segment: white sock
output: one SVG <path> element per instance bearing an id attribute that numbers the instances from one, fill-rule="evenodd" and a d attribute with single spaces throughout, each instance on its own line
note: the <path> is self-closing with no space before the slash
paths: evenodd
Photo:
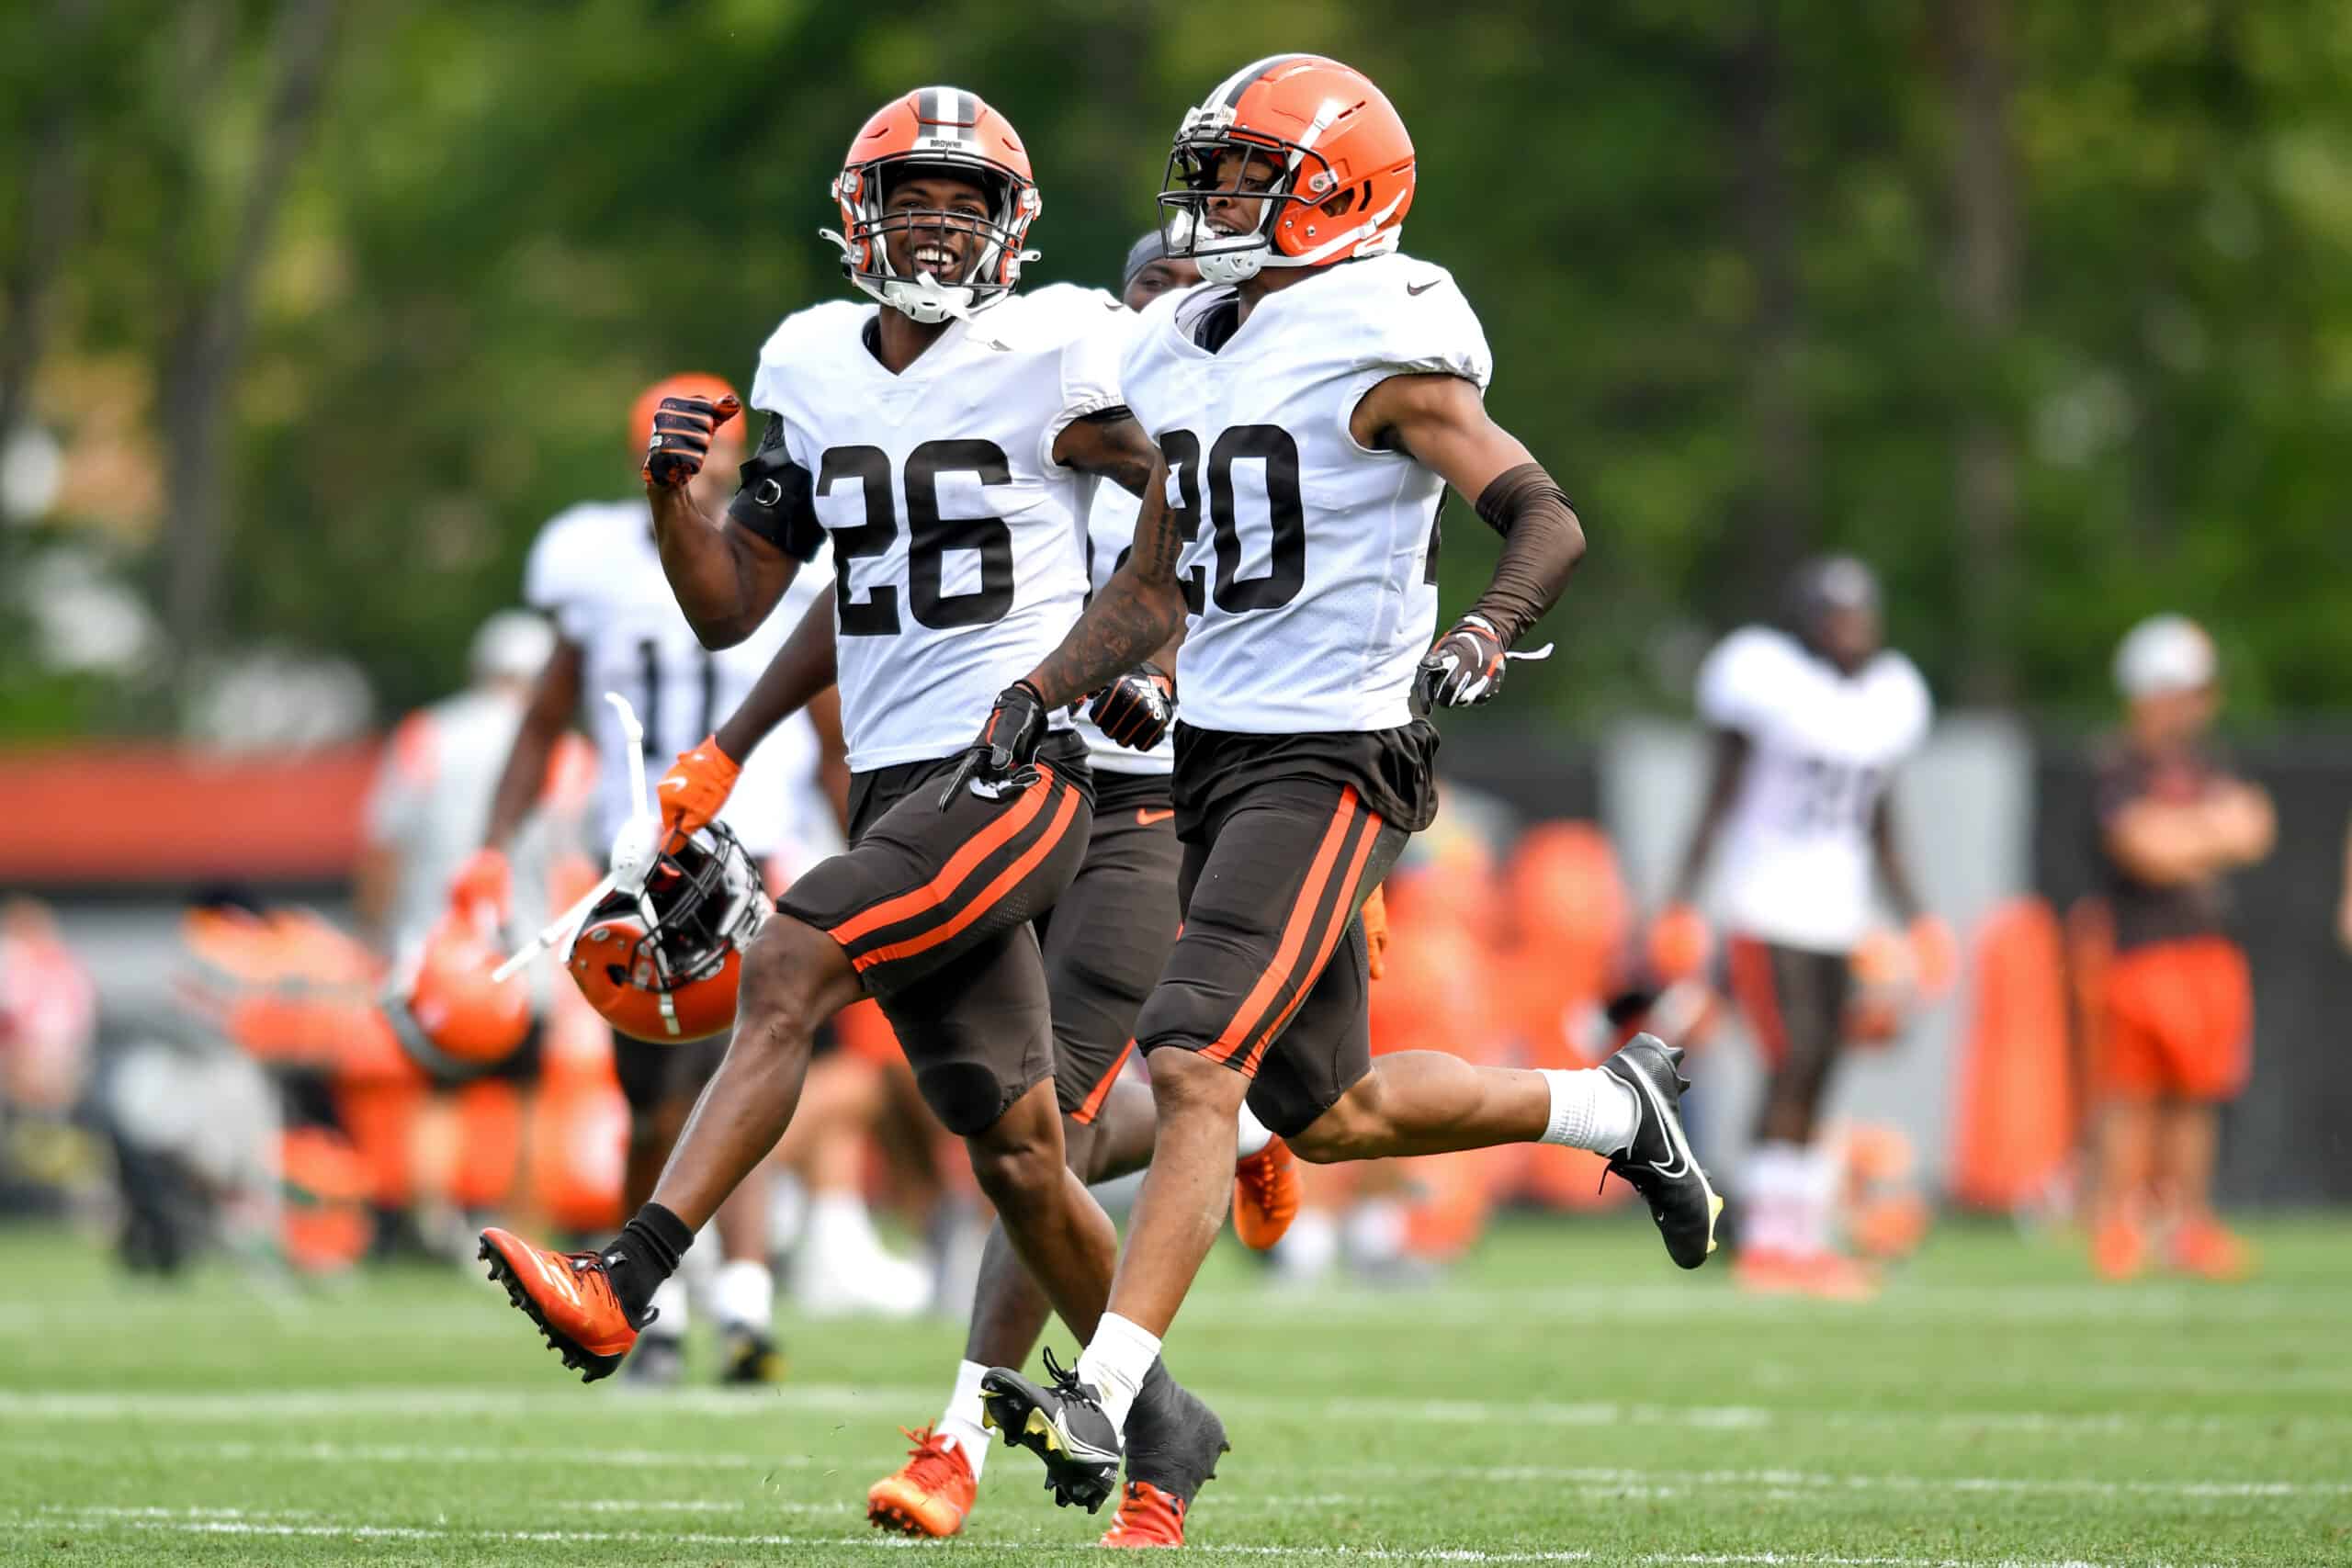
<path id="1" fill-rule="evenodd" d="M 1239 1109 L 1238 1115 L 1238 1134 L 1237 1160 L 1248 1158 L 1263 1150 L 1274 1134 L 1253 1114 L 1245 1102 Z"/>
<path id="2" fill-rule="evenodd" d="M 1803 1146 L 1795 1155 L 1796 1178 L 1792 1191 L 1794 1220 L 1798 1229 L 1799 1251 L 1805 1256 L 1817 1256 L 1831 1251 L 1835 1229 L 1834 1217 L 1841 1168 L 1834 1147 L 1818 1143 Z"/>
<path id="3" fill-rule="evenodd" d="M 673 1339 L 684 1338 L 687 1331 L 689 1315 L 689 1298 L 686 1283 L 682 1278 L 673 1275 L 656 1287 L 649 1303 L 658 1314 L 658 1319 L 650 1331 L 651 1337 Z"/>
<path id="4" fill-rule="evenodd" d="M 1303 1208 L 1272 1254 L 1278 1274 L 1292 1283 L 1306 1283 L 1321 1278 L 1337 1263 L 1341 1249 L 1338 1225 L 1328 1210 Z"/>
<path id="5" fill-rule="evenodd" d="M 788 1171 L 774 1170 L 771 1177 L 767 1239 L 770 1256 L 781 1258 L 790 1253 L 802 1236 L 808 1210 L 808 1194 L 803 1183 Z"/>
<path id="6" fill-rule="evenodd" d="M 1405 1254 L 1408 1236 L 1408 1215 L 1404 1205 L 1392 1198 L 1372 1198 L 1360 1202 L 1349 1215 L 1346 1225 L 1346 1245 L 1351 1259 L 1360 1265 L 1391 1263 Z"/>
<path id="7" fill-rule="evenodd" d="M 1633 1089 L 1612 1075 L 1597 1068 L 1581 1069 L 1537 1069 L 1549 1086 L 1551 1100 L 1550 1120 L 1539 1141 L 1611 1156 L 1628 1148 L 1640 1125 L 1640 1105 Z"/>
<path id="8" fill-rule="evenodd" d="M 971 1360 L 961 1360 L 958 1367 L 953 1393 L 936 1428 L 941 1436 L 951 1440 L 963 1454 L 976 1482 L 981 1474 L 989 1449 L 987 1430 L 981 1421 L 982 1412 L 980 1381 L 988 1369 Z"/>
<path id="9" fill-rule="evenodd" d="M 884 1251 L 865 1201 L 856 1192 L 846 1190 L 834 1190 L 811 1195 L 804 1224 L 804 1238 L 808 1247 L 823 1256 L 845 1250 L 850 1256 L 862 1258 Z"/>
<path id="10" fill-rule="evenodd" d="M 724 1263 L 715 1278 L 707 1300 L 713 1314 L 724 1325 L 745 1325 L 764 1336 L 773 1332 L 775 1287 L 774 1277 L 765 1264 L 752 1260 L 734 1260 Z"/>
<path id="11" fill-rule="evenodd" d="M 1105 1312 L 1100 1319 L 1096 1334 L 1081 1354 L 1077 1370 L 1080 1381 L 1094 1385 L 1115 1427 L 1124 1432 L 1125 1420 L 1143 1381 L 1162 1349 L 1160 1338 L 1116 1314 Z"/>
<path id="12" fill-rule="evenodd" d="M 1743 1177 L 1747 1198 L 1744 1224 L 1745 1247 L 1751 1251 L 1794 1255 L 1802 1250 L 1803 1240 L 1796 1213 L 1797 1168 L 1803 1156 L 1797 1145 L 1774 1141 L 1757 1145 L 1747 1157 Z"/>

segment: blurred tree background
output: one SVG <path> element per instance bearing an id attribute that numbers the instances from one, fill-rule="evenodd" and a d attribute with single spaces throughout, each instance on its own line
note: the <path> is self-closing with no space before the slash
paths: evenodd
<path id="1" fill-rule="evenodd" d="M 1549 626 L 1563 656 L 1513 676 L 1573 724 L 1638 704 L 1676 704 L 1704 635 L 1771 606 L 1786 566 L 1808 549 L 1851 547 L 1885 572 L 1893 627 L 1947 702 L 2009 702 L 2066 722 L 2104 709 L 2108 650 L 2137 615 L 2173 606 L 2207 619 L 2229 651 L 2240 709 L 2264 719 L 2352 707 L 2352 10 L 2338 0 L 1988 0 L 1401 4 L 1392 0 L 1031 1 L 608 0 L 27 0 L 0 13 L 0 431 L 12 432 L 0 469 L 0 737 L 175 728 L 212 660 L 257 648 L 353 660 L 385 714 L 457 685 L 470 628 L 517 592 L 522 555 L 540 521 L 571 501 L 633 489 L 623 413 L 647 380 L 688 367 L 743 377 L 775 319 L 844 287 L 815 230 L 834 218 L 825 189 L 851 130 L 886 96 L 940 80 L 981 91 L 1024 132 L 1046 197 L 1034 278 L 1113 284 L 1125 244 L 1145 226 L 1180 110 L 1238 63 L 1282 49 L 1329 51 L 1380 80 L 1413 128 L 1423 175 L 1407 247 L 1456 271 L 1498 349 L 1492 407 L 1564 479 L 1593 537 L 1586 572 Z M 1445 559 L 1449 604 L 1471 593 L 1492 558 L 1462 508 Z"/>

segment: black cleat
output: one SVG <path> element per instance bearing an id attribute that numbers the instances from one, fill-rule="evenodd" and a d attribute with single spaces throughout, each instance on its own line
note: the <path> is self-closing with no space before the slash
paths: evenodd
<path id="1" fill-rule="evenodd" d="M 1668 1047 L 1653 1034 L 1638 1033 L 1600 1067 L 1633 1089 L 1640 1104 L 1640 1121 L 1629 1148 L 1611 1159 L 1607 1169 L 1628 1182 L 1645 1199 L 1673 1261 L 1685 1269 L 1699 1268 L 1716 1248 L 1715 1222 L 1724 1206 L 1690 1149 L 1679 1115 L 1679 1095 L 1690 1086 L 1678 1073 L 1684 1051 Z"/>
<path id="2" fill-rule="evenodd" d="M 747 1324 L 728 1324 L 721 1330 L 721 1364 L 718 1381 L 727 1385 L 752 1385 L 780 1382 L 786 1375 L 786 1360 L 775 1339 Z"/>
<path id="3" fill-rule="evenodd" d="M 980 1380 L 984 1426 L 1000 1430 L 1007 1445 L 1028 1448 L 1044 1461 L 1047 1472 L 1046 1485 L 1059 1506 L 1077 1505 L 1096 1512 L 1115 1487 L 1122 1457 L 1121 1438 L 1092 1385 L 1080 1382 L 1073 1370 L 1062 1368 L 1048 1349 L 1044 1358 L 1053 1385 L 1044 1388 L 1009 1369 L 991 1369 Z"/>
<path id="4" fill-rule="evenodd" d="M 1218 1459 L 1230 1449 L 1223 1424 L 1212 1409 L 1167 1373 L 1162 1363 L 1156 1361 L 1142 1385 L 1128 1420 L 1125 1444 L 1126 1478 L 1130 1483 L 1146 1482 L 1188 1506 L 1206 1482 L 1215 1479 Z"/>

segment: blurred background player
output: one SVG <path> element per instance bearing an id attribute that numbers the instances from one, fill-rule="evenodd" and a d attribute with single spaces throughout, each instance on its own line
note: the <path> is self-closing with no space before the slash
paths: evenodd
<path id="1" fill-rule="evenodd" d="M 595 842 L 601 852 L 640 803 L 630 800 L 624 736 L 608 704 L 588 701 L 609 690 L 628 697 L 644 727 L 648 761 L 689 750 L 751 687 L 792 622 L 779 618 L 771 634 L 722 651 L 705 649 L 678 609 L 662 572 L 648 507 L 641 499 L 576 504 L 548 522 L 534 545 L 526 568 L 526 601 L 553 622 L 556 637 L 500 770 L 479 849 L 451 882 L 451 900 L 512 908 L 507 848 L 525 820 L 560 736 L 583 716 L 595 741 L 598 779 Z M 755 860 L 778 863 L 784 878 L 822 855 L 838 828 L 820 782 L 829 709 L 819 707 L 753 763 L 725 819 Z M 776 1375 L 766 1181 L 748 1182 L 717 1221 L 724 1261 L 709 1281 L 708 1304 L 718 1324 L 726 1381 L 759 1381 Z M 695 1097 L 725 1053 L 725 1035 L 671 1046 L 614 1034 L 614 1066 L 630 1113 L 623 1212 L 643 1201 Z M 672 1280 L 658 1303 L 660 1318 L 629 1364 L 632 1377 L 662 1382 L 678 1376 L 689 1309 L 684 1281 Z M 901 1268 L 875 1244 L 869 1251 L 831 1257 L 821 1273 L 852 1291 L 881 1280 L 919 1304 L 923 1281 L 893 1276 Z M 662 397 L 733 394 L 716 378 L 688 374 L 660 382 L 641 395 L 631 416 L 632 449 L 642 452 Z M 731 434 L 718 441 L 700 482 L 723 501 L 743 452 Z M 871 1240 L 872 1229 L 827 1224 L 823 1240 L 836 1248 Z M 841 1195 L 812 1195 L 810 1210 L 838 1214 Z"/>
<path id="2" fill-rule="evenodd" d="M 391 733 L 365 807 L 365 841 L 354 871 L 354 908 L 362 935 L 395 970 L 418 963 L 449 911 L 448 888 L 482 840 L 499 775 L 557 638 L 544 616 L 513 609 L 493 615 L 478 629 L 469 649 L 468 688 L 405 716 Z M 449 1097 L 455 1122 L 446 1193 L 448 1224 L 427 1223 L 416 1209 L 415 1172 L 418 1124 L 441 1061 L 428 1049 L 414 1062 L 388 1062 L 372 1077 L 345 1074 L 337 1089 L 340 1113 L 371 1176 L 379 1253 L 424 1245 L 446 1255 L 511 1193 L 521 1153 L 523 1109 L 515 1077 L 536 1076 L 536 1052 L 525 1046 L 513 1061 L 455 1086 Z M 583 795 L 593 777 L 594 757 L 577 735 L 566 732 L 552 750 L 535 803 L 543 822 L 550 807 Z M 543 917 L 553 834 L 541 830 L 512 857 L 522 898 L 516 928 L 533 930 Z M 535 1014 L 544 1015 L 551 971 L 537 965 L 526 976 Z"/>
<path id="3" fill-rule="evenodd" d="M 2252 993 L 2246 955 L 2225 933 L 2225 874 L 2265 859 L 2276 836 L 2273 807 L 2264 790 L 2235 776 L 2204 739 L 2218 708 L 2216 652 L 2207 633 L 2183 616 L 2165 614 L 2138 624 L 2118 648 L 2114 675 L 2127 706 L 2125 727 L 2100 753 L 2097 775 L 2097 860 L 2112 932 L 2092 1077 L 2098 1112 L 2098 1170 L 2094 1198 L 2094 1262 L 2106 1278 L 2130 1278 L 2145 1267 L 2150 1235 L 2164 1236 L 2171 1266 L 2218 1279 L 2242 1276 L 2251 1263 L 2245 1247 L 2216 1222 L 2211 1204 L 2219 1106 L 2243 1089 L 2250 1066 Z"/>
<path id="4" fill-rule="evenodd" d="M 1942 982 L 1953 966 L 1951 933 L 1922 909 L 1897 844 L 1889 785 L 1896 768 L 1924 742 L 1933 712 L 1926 683 L 1905 655 L 1883 647 L 1878 585 L 1868 567 L 1849 557 L 1829 557 L 1801 566 L 1791 585 L 1791 631 L 1756 625 L 1733 632 L 1707 658 L 1697 681 L 1697 709 L 1714 733 L 1713 780 L 1664 913 L 1652 931 L 1653 964 L 1667 980 L 1681 979 L 1703 965 L 1710 938 L 1691 902 L 1720 840 L 1726 851 L 1719 881 L 1732 992 L 1753 1031 L 1769 1075 L 1749 1162 L 1736 1274 L 1749 1288 L 1835 1295 L 1867 1294 L 1871 1278 L 1832 1245 L 1838 1171 L 1815 1126 L 1847 1033 L 1855 953 L 1871 925 L 1873 870 L 1909 931 L 1924 982 Z"/>

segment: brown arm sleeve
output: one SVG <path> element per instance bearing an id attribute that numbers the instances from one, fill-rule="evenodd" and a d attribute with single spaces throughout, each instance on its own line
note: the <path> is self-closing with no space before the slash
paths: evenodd
<path id="1" fill-rule="evenodd" d="M 1477 514 L 1504 536 L 1503 549 L 1488 586 L 1471 609 L 1497 628 L 1506 648 L 1514 644 L 1555 603 L 1586 547 L 1583 531 L 1566 497 L 1541 465 L 1531 462 L 1509 469 L 1490 481 L 1476 501 Z"/>

